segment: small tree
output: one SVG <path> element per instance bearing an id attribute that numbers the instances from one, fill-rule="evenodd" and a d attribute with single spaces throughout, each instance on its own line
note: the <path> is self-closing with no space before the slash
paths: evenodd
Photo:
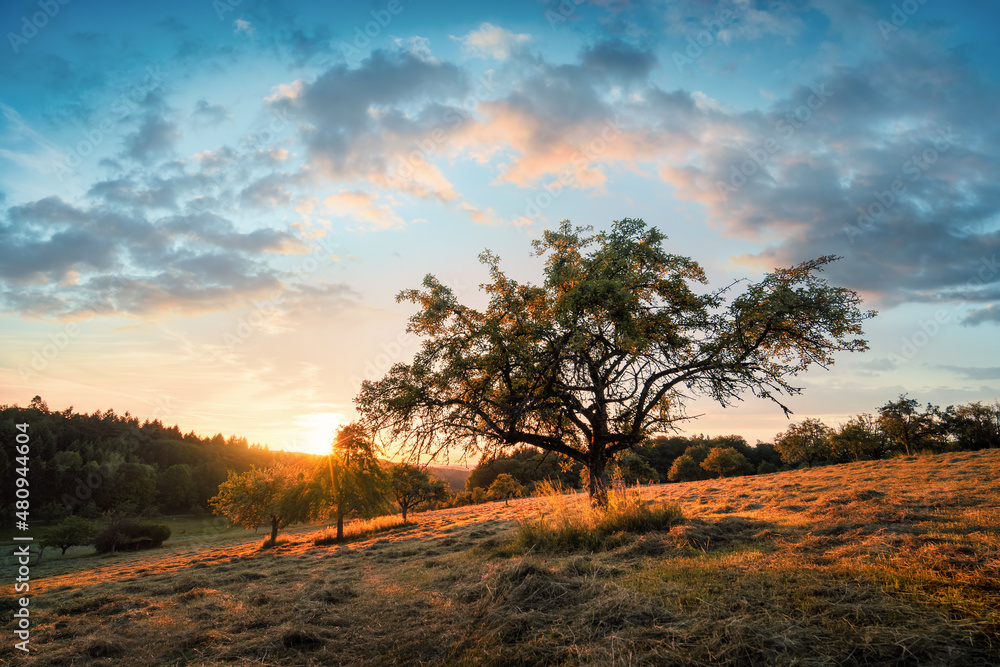
<path id="1" fill-rule="evenodd" d="M 342 540 L 344 536 L 344 518 L 349 515 L 372 516 L 385 508 L 386 475 L 376 457 L 375 447 L 360 424 L 352 423 L 338 428 L 327 462 L 329 472 L 327 494 L 337 526 L 336 540 Z"/>
<path id="2" fill-rule="evenodd" d="M 786 431 L 776 436 L 775 445 L 781 455 L 783 462 L 792 465 L 804 461 L 810 469 L 814 461 L 827 455 L 829 451 L 829 437 L 830 429 L 818 419 L 805 419 L 802 423 L 790 425 Z"/>
<path id="3" fill-rule="evenodd" d="M 882 432 L 874 418 L 869 414 L 863 414 L 852 418 L 837 429 L 831 432 L 829 436 L 831 455 L 842 461 L 878 460 L 882 458 L 889 450 L 891 444 L 889 438 Z"/>
<path id="4" fill-rule="evenodd" d="M 321 505 L 321 497 L 316 486 L 306 479 L 303 471 L 280 464 L 263 470 L 255 467 L 241 474 L 230 471 L 227 480 L 219 486 L 218 494 L 209 500 L 216 513 L 227 516 L 231 522 L 242 527 L 256 529 L 263 524 L 270 524 L 270 541 L 276 541 L 279 529 L 297 523 L 308 521 L 316 517 Z"/>
<path id="5" fill-rule="evenodd" d="M 487 495 L 490 500 L 497 500 L 504 499 L 505 505 L 509 505 L 509 498 L 520 497 L 524 488 L 509 474 L 503 473 L 497 477 L 487 491 Z"/>
<path id="6" fill-rule="evenodd" d="M 752 469 L 748 460 L 739 452 L 734 448 L 730 447 L 726 448 L 717 447 L 711 449 L 705 460 L 701 463 L 701 467 L 710 472 L 717 473 L 720 478 L 739 472 L 748 472 Z"/>
<path id="7" fill-rule="evenodd" d="M 92 522 L 77 516 L 69 516 L 60 523 L 47 531 L 43 536 L 42 542 L 43 546 L 59 547 L 63 556 L 68 549 L 74 546 L 85 546 L 93 543 L 97 530 Z"/>
<path id="8" fill-rule="evenodd" d="M 404 524 L 406 523 L 409 510 L 431 502 L 448 500 L 448 493 L 445 482 L 439 479 L 432 479 L 427 471 L 411 464 L 402 463 L 394 466 L 390 471 L 388 483 L 389 489 L 401 511 Z"/>
<path id="9" fill-rule="evenodd" d="M 906 452 L 907 456 L 911 455 L 930 440 L 934 432 L 934 411 L 929 405 L 927 410 L 922 413 L 918 411 L 918 402 L 904 394 L 899 396 L 898 401 L 891 401 L 879 408 L 878 424 L 881 430 L 895 443 Z"/>
<path id="10" fill-rule="evenodd" d="M 674 461 L 668 473 L 668 481 L 675 482 L 692 481 L 701 479 L 702 472 L 698 462 L 690 453 L 684 453 Z"/>

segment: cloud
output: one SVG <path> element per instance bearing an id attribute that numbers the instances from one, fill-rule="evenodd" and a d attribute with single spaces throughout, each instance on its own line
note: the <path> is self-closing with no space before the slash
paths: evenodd
<path id="1" fill-rule="evenodd" d="M 101 199 L 110 204 L 116 204 L 144 208 L 153 208 L 172 209 L 176 208 L 177 193 L 168 181 L 159 180 L 151 187 L 144 187 L 127 178 L 120 178 L 112 180 L 98 182 L 91 186 L 88 195 Z"/>
<path id="2" fill-rule="evenodd" d="M 215 126 L 233 117 L 225 106 L 221 104 L 211 105 L 203 98 L 197 101 L 191 117 L 196 126 L 206 127 Z"/>
<path id="3" fill-rule="evenodd" d="M 327 197 L 322 201 L 327 211 L 335 215 L 346 216 L 358 221 L 366 223 L 375 228 L 385 229 L 403 227 L 404 221 L 395 214 L 389 205 L 378 202 L 378 196 L 368 192 L 342 190 L 338 193 Z"/>
<path id="4" fill-rule="evenodd" d="M 150 112 L 144 118 L 138 130 L 125 139 L 125 155 L 141 163 L 145 164 L 171 151 L 181 135 L 175 123 L 156 113 Z"/>
<path id="5" fill-rule="evenodd" d="M 970 311 L 962 320 L 962 324 L 966 326 L 976 326 L 989 323 L 1000 325 L 1000 304 L 991 304 L 988 306 Z"/>
<path id="6" fill-rule="evenodd" d="M 301 241 L 285 231 L 268 228 L 240 231 L 228 219 L 206 211 L 151 220 L 139 206 L 122 208 L 109 204 L 122 192 L 135 191 L 123 182 L 107 182 L 98 204 L 80 207 L 53 196 L 8 209 L 6 223 L 0 225 L 0 283 L 3 287 L 0 309 L 33 317 L 54 318 L 83 316 L 88 313 L 155 317 L 168 312 L 192 313 L 223 309 L 235 300 L 260 297 L 287 289 L 287 273 L 273 265 L 268 257 L 304 251 Z"/>
<path id="7" fill-rule="evenodd" d="M 460 42 L 465 53 L 481 58 L 491 58 L 497 60 L 505 60 L 532 40 L 531 36 L 527 34 L 516 34 L 484 21 L 478 28 L 462 37 L 452 36 L 452 39 Z"/>
<path id="8" fill-rule="evenodd" d="M 449 202 L 457 196 L 450 182 L 430 160 L 447 149 L 447 141 L 435 141 L 434 136 L 446 134 L 462 123 L 469 114 L 466 110 L 448 103 L 460 101 L 471 90 L 467 74 L 453 64 L 428 60 L 411 51 L 391 52 L 376 50 L 355 69 L 340 64 L 330 68 L 311 82 L 298 81 L 278 86 L 266 100 L 274 110 L 300 119 L 300 137 L 306 147 L 309 162 L 323 177 L 335 182 L 363 181 L 373 186 L 400 189 L 418 197 L 430 197 Z"/>
<path id="9" fill-rule="evenodd" d="M 1000 233 L 995 215 L 1000 205 L 1000 135 L 980 122 L 973 109 L 994 107 L 1000 99 L 966 62 L 929 39 L 909 39 L 901 33 L 882 53 L 851 66 L 834 67 L 827 76 L 795 88 L 764 111 L 736 111 L 699 106 L 690 133 L 696 145 L 686 160 L 663 160 L 659 176 L 676 188 L 676 197 L 703 205 L 711 223 L 732 235 L 752 239 L 768 247 L 741 259 L 767 268 L 831 254 L 844 256 L 827 271 L 831 280 L 866 293 L 884 308 L 902 302 L 987 303 L 1000 297 L 1000 270 L 983 266 L 1000 248 Z M 990 320 L 992 310 L 970 316 L 969 323 Z"/>
<path id="10" fill-rule="evenodd" d="M 255 32 L 254 28 L 250 22 L 243 19 L 236 19 L 233 24 L 234 26 L 234 34 L 245 34 L 248 36 L 252 37 Z"/>
<path id="11" fill-rule="evenodd" d="M 1000 367 L 975 367 L 948 365 L 939 365 L 938 368 L 945 370 L 951 371 L 969 380 L 995 380 L 1000 379 Z"/>
<path id="12" fill-rule="evenodd" d="M 459 207 L 470 213 L 472 220 L 478 224 L 494 226 L 505 223 L 500 217 L 492 208 L 488 208 L 484 211 L 467 202 L 460 202 Z"/>

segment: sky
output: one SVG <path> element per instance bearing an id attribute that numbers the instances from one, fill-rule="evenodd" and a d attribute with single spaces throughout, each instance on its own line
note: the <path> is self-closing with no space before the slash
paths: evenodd
<path id="1" fill-rule="evenodd" d="M 667 235 L 667 250 L 699 261 L 714 287 L 824 255 L 842 256 L 823 277 L 857 291 L 879 315 L 864 326 L 871 348 L 794 378 L 804 392 L 787 400 L 795 421 L 810 416 L 835 425 L 902 395 L 942 406 L 1000 398 L 1000 122 L 1000 44 L 995 38 L 1000 6 L 983 2 L 831 0 L 521 1 L 482 3 L 391 0 L 322 3 L 208 0 L 155 3 L 37 0 L 3 3 L 0 54 L 0 403 L 26 405 L 37 393 L 55 410 L 127 412 L 204 434 L 241 435 L 274 448 L 327 452 L 334 428 L 357 417 L 352 401 L 364 379 L 378 379 L 393 363 L 409 361 L 421 342 L 405 328 L 416 307 L 394 298 L 432 272 L 466 304 L 482 306 L 487 270 L 476 258 L 486 248 L 498 254 L 511 278 L 539 283 L 543 264 L 529 242 L 564 219 L 599 230 L 624 217 L 641 218 Z M 696 399 L 684 433 L 742 434 L 766 442 L 790 423 L 774 403 L 749 397 L 734 408 Z"/>

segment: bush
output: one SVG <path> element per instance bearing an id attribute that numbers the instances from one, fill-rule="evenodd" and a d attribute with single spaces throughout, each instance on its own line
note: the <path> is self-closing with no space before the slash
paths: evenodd
<path id="1" fill-rule="evenodd" d="M 141 522 L 127 519 L 113 519 L 105 529 L 95 537 L 94 545 L 98 553 L 112 553 L 119 550 L 137 550 L 158 547 L 172 535 L 168 525 Z"/>
<path id="2" fill-rule="evenodd" d="M 775 465 L 770 462 L 765 460 L 766 461 L 761 461 L 757 468 L 757 474 L 761 475 L 773 473 L 778 471 L 778 469 Z"/>
<path id="3" fill-rule="evenodd" d="M 678 506 L 661 503 L 648 505 L 635 490 L 630 490 L 619 484 L 615 485 L 609 494 L 607 506 L 602 508 L 587 505 L 571 507 L 568 496 L 564 495 L 561 487 L 546 482 L 538 485 L 548 506 L 548 513 L 542 512 L 537 518 L 521 520 L 515 542 L 516 546 L 544 551 L 598 550 L 619 547 L 627 534 L 668 529 L 681 521 L 682 515 Z"/>

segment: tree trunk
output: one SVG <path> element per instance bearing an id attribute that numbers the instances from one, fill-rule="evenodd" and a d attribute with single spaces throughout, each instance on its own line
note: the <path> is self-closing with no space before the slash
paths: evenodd
<path id="1" fill-rule="evenodd" d="M 344 515 L 338 506 L 337 513 L 337 533 L 336 537 L 337 541 L 342 541 L 344 537 Z"/>
<path id="2" fill-rule="evenodd" d="M 608 502 L 607 479 L 606 465 L 604 459 L 595 457 L 588 466 L 589 474 L 589 484 L 588 488 L 591 504 L 596 507 L 606 507 Z"/>
<path id="3" fill-rule="evenodd" d="M 275 516 L 271 516 L 271 535 L 270 539 L 272 544 L 276 544 L 279 526 L 279 518 Z"/>
<path id="4" fill-rule="evenodd" d="M 406 505 L 402 505 L 401 503 L 400 507 L 402 514 L 403 523 L 405 524 L 407 521 L 407 514 L 408 506 Z"/>

